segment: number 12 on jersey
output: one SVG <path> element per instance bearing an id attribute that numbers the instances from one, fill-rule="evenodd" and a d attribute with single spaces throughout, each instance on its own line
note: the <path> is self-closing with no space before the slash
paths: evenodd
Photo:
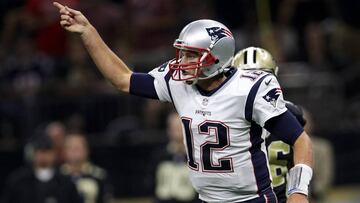
<path id="1" fill-rule="evenodd" d="M 184 127 L 186 140 L 186 145 L 188 153 L 188 164 L 191 169 L 195 170 L 199 170 L 199 163 L 195 161 L 194 154 L 194 147 L 200 147 L 200 151 L 201 169 L 204 172 L 209 172 L 222 173 L 233 172 L 232 157 L 222 158 L 215 160 L 213 158 L 213 154 L 217 151 L 225 150 L 230 144 L 229 127 L 223 123 L 219 121 L 213 121 L 207 120 L 201 123 L 197 127 L 199 133 L 192 133 L 192 119 L 190 118 L 182 117 L 181 119 Z M 194 146 L 194 134 L 197 136 L 206 136 L 210 135 L 211 130 L 213 130 L 216 141 L 207 141 L 199 146 Z"/>

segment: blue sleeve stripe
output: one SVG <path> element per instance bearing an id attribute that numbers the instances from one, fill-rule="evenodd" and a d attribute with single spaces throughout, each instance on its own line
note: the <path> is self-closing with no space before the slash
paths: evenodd
<path id="1" fill-rule="evenodd" d="M 304 130 L 303 128 L 292 113 L 288 111 L 287 111 L 282 114 L 278 116 L 272 118 L 267 121 L 264 126 L 266 130 L 286 143 L 290 145 L 293 145 L 297 139 L 301 134 Z"/>
<path id="2" fill-rule="evenodd" d="M 143 97 L 154 99 L 159 99 L 154 85 L 154 79 L 150 74 L 144 73 L 134 73 L 131 75 L 130 82 L 130 94 Z"/>
<path id="3" fill-rule="evenodd" d="M 256 95 L 261 83 L 267 76 L 271 75 L 272 74 L 267 74 L 257 81 L 253 86 L 250 91 L 247 98 L 245 108 L 245 116 L 246 120 L 250 122 L 252 121 L 253 107 L 254 102 Z"/>
<path id="4" fill-rule="evenodd" d="M 267 163 L 266 155 L 261 149 L 262 144 L 264 141 L 261 136 L 262 135 L 262 131 L 263 129 L 259 125 L 254 122 L 251 122 L 250 133 L 249 131 L 250 136 L 251 146 L 249 150 L 251 157 L 252 164 L 254 169 L 254 173 L 258 189 L 258 194 L 259 194 L 267 188 L 269 188 L 271 184 L 270 176 L 269 174 L 269 170 L 266 163 Z"/>
<path id="5" fill-rule="evenodd" d="M 170 90 L 169 81 L 171 77 L 171 71 L 167 71 L 169 72 L 165 75 L 165 79 L 167 87 L 167 88 L 170 98 L 172 102 L 173 103 L 174 103 L 173 100 L 172 95 Z"/>

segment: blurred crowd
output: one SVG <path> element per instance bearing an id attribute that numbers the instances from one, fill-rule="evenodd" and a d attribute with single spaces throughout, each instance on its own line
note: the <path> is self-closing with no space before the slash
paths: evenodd
<path id="1" fill-rule="evenodd" d="M 358 12 L 360 8 L 360 1 L 350 0 L 196 0 L 57 0 L 61 3 L 82 11 L 99 31 L 106 42 L 134 71 L 147 72 L 175 56 L 175 51 L 171 45 L 182 27 L 192 20 L 207 18 L 218 20 L 228 26 L 233 32 L 236 42 L 237 50 L 250 46 L 260 46 L 270 51 L 280 66 L 279 79 L 285 89 L 285 98 L 303 106 L 312 113 L 315 125 L 313 132 L 334 144 L 336 155 L 336 184 L 353 183 L 360 180 L 360 158 L 354 158 L 353 153 L 360 153 L 356 146 L 359 142 L 360 122 L 360 91 L 357 84 L 360 78 L 360 24 Z M 61 132 L 61 126 L 65 126 L 70 135 L 66 140 L 65 148 L 70 150 L 76 142 L 86 148 L 85 137 L 93 148 L 98 148 L 97 153 L 93 153 L 93 158 L 105 166 L 111 167 L 113 162 L 119 161 L 116 155 L 105 158 L 112 160 L 107 163 L 101 155 L 109 155 L 113 153 L 102 149 L 113 149 L 128 156 L 144 158 L 146 153 L 158 148 L 167 141 L 165 133 L 167 115 L 171 110 L 171 105 L 159 105 L 158 101 L 148 100 L 135 97 L 125 97 L 108 84 L 96 69 L 76 35 L 67 33 L 59 26 L 59 17 L 50 0 L 0 0 L 0 155 L 21 150 L 40 131 L 46 128 Z M 142 148 L 136 156 L 126 150 L 117 148 L 119 145 L 129 150 Z M 12 167 L 2 168 L 2 173 L 6 178 Z M 55 154 L 61 152 L 63 142 L 58 147 L 54 141 Z M 62 169 L 71 173 L 72 167 L 65 164 Z M 63 157 L 57 158 L 63 162 L 66 158 L 66 153 L 60 153 Z M 130 169 L 137 164 L 131 162 L 125 165 Z M 155 181 L 149 181 L 144 185 L 150 188 Z M 51 126 L 47 125 L 55 120 L 61 121 Z M 14 167 L 21 161 L 8 163 Z M 151 175 L 141 177 L 145 182 Z M 55 135 L 54 140 L 62 140 Z M 144 193 L 134 191 L 135 195 Z"/>

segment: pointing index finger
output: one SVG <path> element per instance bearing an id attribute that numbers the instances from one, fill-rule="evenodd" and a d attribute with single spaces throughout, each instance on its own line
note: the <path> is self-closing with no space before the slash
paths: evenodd
<path id="1" fill-rule="evenodd" d="M 65 8 L 63 5 L 57 2 L 53 2 L 53 5 L 59 9 L 60 10 Z"/>
<path id="2" fill-rule="evenodd" d="M 58 8 L 60 13 L 65 14 L 67 14 L 68 16 L 69 12 L 66 8 L 66 7 L 61 4 L 57 2 L 53 2 L 53 5 Z"/>

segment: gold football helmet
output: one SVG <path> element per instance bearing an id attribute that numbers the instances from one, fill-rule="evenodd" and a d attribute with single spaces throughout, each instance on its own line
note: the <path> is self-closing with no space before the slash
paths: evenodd
<path id="1" fill-rule="evenodd" d="M 273 73 L 276 77 L 278 73 L 278 66 L 277 66 L 275 61 L 270 53 L 266 50 L 261 48 L 255 47 L 249 47 L 244 49 L 243 49 L 238 52 L 233 59 L 232 64 L 233 67 L 242 68 L 240 69 L 247 70 L 261 70 Z"/>

